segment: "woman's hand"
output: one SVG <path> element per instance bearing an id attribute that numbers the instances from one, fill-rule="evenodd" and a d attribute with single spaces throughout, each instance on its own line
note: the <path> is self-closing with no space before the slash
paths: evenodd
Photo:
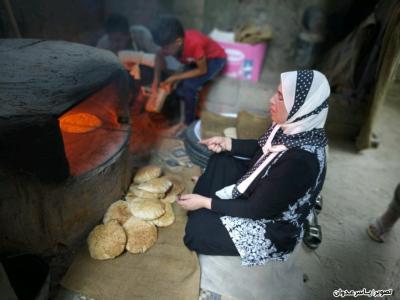
<path id="1" fill-rule="evenodd" d="M 207 139 L 201 140 L 200 143 L 206 145 L 209 150 L 215 152 L 215 153 L 219 153 L 223 151 L 231 151 L 232 147 L 232 142 L 231 138 L 227 137 L 223 137 L 217 136 Z"/>
<path id="2" fill-rule="evenodd" d="M 177 202 L 183 209 L 191 211 L 203 208 L 211 209 L 211 198 L 209 198 L 196 194 L 185 194 L 180 196 L 179 200 Z"/>

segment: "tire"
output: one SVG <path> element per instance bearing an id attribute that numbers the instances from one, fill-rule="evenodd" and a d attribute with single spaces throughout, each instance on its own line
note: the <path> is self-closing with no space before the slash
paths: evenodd
<path id="1" fill-rule="evenodd" d="M 208 157 L 206 157 L 198 155 L 188 143 L 185 143 L 185 145 L 186 151 L 191 161 L 195 164 L 203 168 L 205 168 L 207 164 L 208 160 Z"/>
<path id="2" fill-rule="evenodd" d="M 195 128 L 200 125 L 199 121 L 195 121 L 185 130 L 184 137 L 184 144 L 188 155 L 191 160 L 194 164 L 198 165 L 203 168 L 205 168 L 209 159 L 213 152 L 209 150 L 205 146 L 198 143 L 199 139 L 195 132 Z"/>
<path id="3" fill-rule="evenodd" d="M 187 141 L 184 142 L 187 152 L 188 152 L 192 153 L 190 154 L 197 158 L 203 160 L 207 162 L 209 158 L 212 155 L 206 155 L 198 151 L 199 150 L 192 145 L 194 144 L 192 144 Z"/>

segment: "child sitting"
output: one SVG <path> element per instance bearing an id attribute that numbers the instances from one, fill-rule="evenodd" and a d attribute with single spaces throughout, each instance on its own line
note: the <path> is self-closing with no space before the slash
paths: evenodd
<path id="1" fill-rule="evenodd" d="M 226 52 L 215 41 L 203 34 L 195 30 L 184 30 L 180 21 L 172 17 L 162 17 L 158 23 L 154 32 L 154 40 L 161 48 L 157 53 L 152 91 L 157 92 L 159 85 L 173 85 L 175 82 L 180 81 L 176 89 L 176 93 L 184 103 L 185 110 L 184 124 L 182 121 L 172 129 L 176 132 L 184 128 L 194 121 L 197 101 L 197 94 L 204 84 L 218 75 L 224 67 L 226 63 Z M 169 77 L 164 81 L 160 83 L 160 74 L 165 64 L 164 57 L 169 55 L 174 56 L 185 65 L 185 69 L 182 73 L 177 73 Z"/>
<path id="2" fill-rule="evenodd" d="M 156 53 L 159 47 L 154 42 L 150 30 L 143 26 L 139 25 L 129 26 L 129 22 L 125 16 L 117 14 L 112 14 L 107 19 L 104 26 L 105 28 L 106 34 L 101 37 L 97 42 L 96 47 L 106 49 L 118 54 L 118 51 L 130 49 L 138 51 L 143 51 L 149 53 Z"/>

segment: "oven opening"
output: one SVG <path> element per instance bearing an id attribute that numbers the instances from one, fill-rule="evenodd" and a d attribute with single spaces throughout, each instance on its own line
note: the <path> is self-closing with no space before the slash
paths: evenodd
<path id="1" fill-rule="evenodd" d="M 63 140 L 65 153 L 69 164 L 70 172 L 71 176 L 79 176 L 103 164 L 113 157 L 122 147 L 128 141 L 129 131 L 126 125 L 121 125 L 117 120 L 117 112 L 121 104 L 115 84 L 109 84 L 86 99 L 62 115 L 58 118 Z"/>

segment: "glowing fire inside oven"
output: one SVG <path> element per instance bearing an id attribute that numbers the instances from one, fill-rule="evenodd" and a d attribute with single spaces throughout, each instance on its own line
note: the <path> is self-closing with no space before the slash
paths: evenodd
<path id="1" fill-rule="evenodd" d="M 74 133 L 85 133 L 94 130 L 102 125 L 102 121 L 99 118 L 92 114 L 88 113 L 78 112 L 80 113 L 74 113 L 63 116 L 59 119 L 60 127 L 63 132 Z"/>

